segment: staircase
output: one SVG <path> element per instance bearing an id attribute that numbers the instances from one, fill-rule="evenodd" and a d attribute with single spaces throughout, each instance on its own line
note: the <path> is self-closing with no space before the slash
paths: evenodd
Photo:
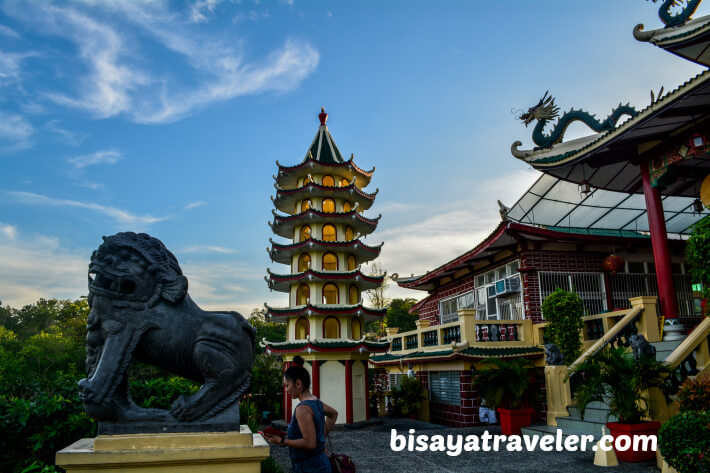
<path id="1" fill-rule="evenodd" d="M 579 410 L 576 406 L 569 406 L 568 411 L 570 415 L 567 417 L 556 417 L 557 426 L 545 425 L 535 425 L 528 427 L 522 429 L 522 434 L 531 436 L 536 435 L 555 434 L 557 429 L 561 429 L 564 435 L 594 435 L 595 441 L 602 437 L 602 427 L 608 422 L 613 422 L 619 419 L 611 416 L 607 417 L 609 413 L 609 409 L 606 403 L 594 401 L 588 404 L 585 413 L 584 419 L 582 420 Z M 651 343 L 656 349 L 656 359 L 660 361 L 665 360 L 670 353 L 683 341 L 681 339 L 676 341 L 664 341 Z"/>

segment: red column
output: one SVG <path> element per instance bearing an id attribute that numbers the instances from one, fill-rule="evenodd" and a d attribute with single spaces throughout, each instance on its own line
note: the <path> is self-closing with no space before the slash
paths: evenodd
<path id="1" fill-rule="evenodd" d="M 677 304 L 673 282 L 665 221 L 659 189 L 651 187 L 648 162 L 643 162 L 641 166 L 642 179 L 653 252 L 660 301 L 661 313 L 666 319 L 676 319 L 678 315 Z"/>
<path id="2" fill-rule="evenodd" d="M 312 366 L 312 392 L 315 397 L 320 397 L 319 369 L 319 361 L 313 359 Z"/>
<path id="3" fill-rule="evenodd" d="M 346 423 L 350 424 L 353 423 L 353 404 L 352 381 L 352 360 L 346 360 L 345 365 L 345 378 L 346 400 Z"/>
<path id="4" fill-rule="evenodd" d="M 370 420 L 370 415 L 369 392 L 369 368 L 367 360 L 363 360 L 365 367 L 365 404 L 366 416 L 366 420 Z"/>
<path id="5" fill-rule="evenodd" d="M 286 423 L 290 423 L 292 416 L 292 400 L 290 395 L 286 394 L 285 390 L 284 392 L 286 400 L 285 405 L 284 403 L 286 414 Z M 291 362 L 287 362 L 285 365 L 285 369 L 288 369 L 292 364 Z"/>

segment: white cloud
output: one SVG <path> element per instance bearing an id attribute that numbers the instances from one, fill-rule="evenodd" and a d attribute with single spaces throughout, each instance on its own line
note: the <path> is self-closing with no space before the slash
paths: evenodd
<path id="1" fill-rule="evenodd" d="M 119 152 L 115 150 L 103 150 L 91 154 L 78 156 L 68 160 L 68 162 L 74 165 L 78 170 L 89 166 L 101 164 L 114 164 L 124 158 L 123 155 Z"/>
<path id="2" fill-rule="evenodd" d="M 86 133 L 72 131 L 65 129 L 60 126 L 61 120 L 55 119 L 56 120 L 51 120 L 44 125 L 45 129 L 56 134 L 67 144 L 74 146 L 81 144 L 88 136 Z"/>
<path id="3" fill-rule="evenodd" d="M 235 15 L 231 22 L 236 24 L 241 23 L 247 21 L 254 22 L 263 19 L 269 18 L 269 14 L 268 10 L 259 11 L 253 10 L 248 11 L 250 12 L 241 12 Z"/>
<path id="4" fill-rule="evenodd" d="M 199 0 L 192 5 L 190 9 L 190 18 L 192 22 L 200 23 L 208 21 L 207 15 L 214 13 L 215 9 L 222 0 Z"/>
<path id="5" fill-rule="evenodd" d="M 8 193 L 14 197 L 18 202 L 29 205 L 72 207 L 81 208 L 95 211 L 113 219 L 116 223 L 133 228 L 134 227 L 141 227 L 162 221 L 171 218 L 166 216 L 160 217 L 156 217 L 149 215 L 136 215 L 124 210 L 113 207 L 92 203 L 88 203 L 70 200 L 51 198 L 43 195 L 27 192 L 22 192 L 12 191 Z"/>
<path id="6" fill-rule="evenodd" d="M 12 232 L 0 231 L 0 272 L 0 298 L 3 304 L 18 307 L 35 302 L 40 298 L 69 298 L 74 299 L 87 294 L 87 266 L 91 250 L 82 251 L 70 250 L 61 246 L 56 238 L 42 235 L 27 235 L 17 231 L 14 226 L 0 225 L 4 229 L 11 227 Z"/>
<path id="7" fill-rule="evenodd" d="M 18 38 L 20 38 L 20 35 L 16 32 L 10 28 L 4 25 L 0 24 L 0 35 L 1 35 L 17 39 Z"/>
<path id="8" fill-rule="evenodd" d="M 8 224 L 4 224 L 0 221 L 0 234 L 3 234 L 7 239 L 11 240 L 15 240 L 17 235 L 17 231 L 16 227 Z"/>
<path id="9" fill-rule="evenodd" d="M 207 202 L 203 201 L 196 201 L 188 204 L 183 207 L 184 210 L 190 210 L 199 207 L 207 205 Z"/>
<path id="10" fill-rule="evenodd" d="M 231 254 L 239 252 L 234 249 L 220 246 L 210 245 L 194 245 L 183 249 L 178 252 L 187 254 L 194 253 L 208 253 Z"/>
<path id="11" fill-rule="evenodd" d="M 5 146 L 1 146 L 0 150 L 9 151 L 14 151 L 29 148 L 34 144 L 31 139 L 35 131 L 34 127 L 23 117 L 16 114 L 0 111 L 0 144 L 7 143 Z"/>

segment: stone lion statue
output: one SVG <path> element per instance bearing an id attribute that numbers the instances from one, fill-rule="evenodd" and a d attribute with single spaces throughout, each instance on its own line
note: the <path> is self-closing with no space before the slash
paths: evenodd
<path id="1" fill-rule="evenodd" d="M 89 415 L 99 421 L 99 433 L 119 433 L 165 431 L 239 430 L 238 399 L 249 385 L 253 361 L 254 329 L 238 312 L 210 312 L 200 309 L 188 295 L 188 283 L 174 255 L 157 239 L 143 233 L 125 232 L 103 238 L 103 242 L 92 255 L 89 270 L 89 299 L 90 313 L 87 323 L 87 377 L 79 382 L 80 396 Z M 134 358 L 202 384 L 194 395 L 180 397 L 174 401 L 170 410 L 138 408 L 132 401 L 128 392 L 127 368 Z"/>
<path id="2" fill-rule="evenodd" d="M 656 353 L 656 348 L 647 341 L 643 335 L 638 334 L 636 335 L 632 335 L 629 339 L 630 347 L 631 345 L 633 355 L 636 360 L 639 360 L 643 358 L 651 358 L 655 359 Z"/>
<path id="3" fill-rule="evenodd" d="M 544 345 L 545 353 L 545 361 L 547 365 L 553 366 L 564 365 L 564 357 L 563 355 L 555 344 L 550 343 Z"/>

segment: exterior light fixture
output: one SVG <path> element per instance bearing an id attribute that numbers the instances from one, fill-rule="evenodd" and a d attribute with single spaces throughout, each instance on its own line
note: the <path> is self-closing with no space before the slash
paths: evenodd
<path id="1" fill-rule="evenodd" d="M 702 213 L 704 208 L 703 204 L 700 199 L 696 198 L 693 203 L 693 214 L 700 214 Z"/>
<path id="2" fill-rule="evenodd" d="M 579 190 L 580 194 L 583 198 L 587 196 L 591 191 L 590 185 L 588 181 L 584 180 L 583 180 L 581 184 L 579 186 Z"/>
<path id="3" fill-rule="evenodd" d="M 704 145 L 704 138 L 701 134 L 697 133 L 692 136 L 691 141 L 692 139 L 692 145 L 694 149 L 702 148 Z"/>

